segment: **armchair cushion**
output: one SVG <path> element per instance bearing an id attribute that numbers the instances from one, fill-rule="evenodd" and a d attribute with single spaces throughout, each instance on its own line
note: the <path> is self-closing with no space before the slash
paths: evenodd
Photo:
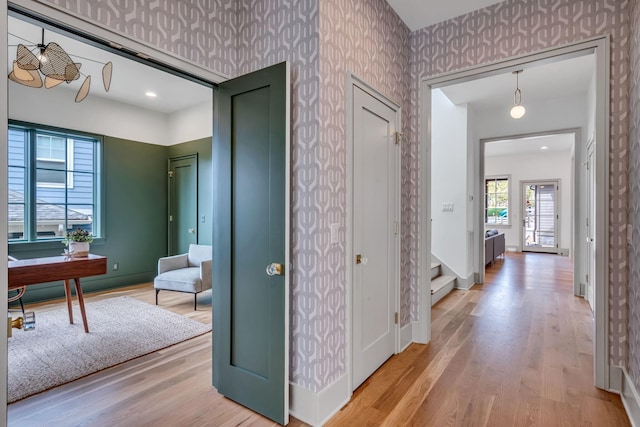
<path id="1" fill-rule="evenodd" d="M 203 282 L 200 275 L 200 267 L 188 267 L 179 269 L 167 271 L 157 276 L 154 282 L 154 287 L 158 289 L 179 291 L 183 292 L 198 293 L 204 290 L 202 286 Z"/>

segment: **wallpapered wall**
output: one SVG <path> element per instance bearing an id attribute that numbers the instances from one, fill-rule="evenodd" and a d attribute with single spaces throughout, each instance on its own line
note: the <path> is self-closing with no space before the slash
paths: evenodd
<path id="1" fill-rule="evenodd" d="M 319 184 L 319 190 L 322 213 L 317 224 L 319 232 L 317 265 L 320 276 L 315 289 L 318 319 L 316 353 L 318 368 L 315 389 L 321 390 L 346 372 L 346 268 L 345 264 L 346 180 L 346 75 L 350 72 L 399 104 L 404 115 L 402 129 L 406 129 L 408 124 L 410 51 L 409 46 L 409 31 L 385 0 L 356 1 L 326 0 L 320 3 L 320 148 L 317 160 L 323 172 Z M 405 323 L 408 319 L 409 290 L 411 250 L 410 227 L 403 222 L 403 257 L 401 292 L 407 310 L 403 311 Z M 340 245 L 329 245 L 329 225 L 332 221 L 340 224 L 341 234 Z M 410 205 L 403 185 L 402 204 L 403 210 L 410 211 Z M 410 152 L 402 146 L 402 165 L 411 165 L 407 158 Z M 403 184 L 411 179 L 408 169 L 403 167 L 401 174 Z M 307 282 L 298 286 L 311 285 Z"/>
<path id="2" fill-rule="evenodd" d="M 226 76 L 235 75 L 235 18 L 234 3 L 222 0 L 196 0 L 192 1 L 172 0 L 35 0 L 44 3 L 51 3 L 77 16 L 89 18 L 105 27 L 113 29 L 130 37 L 194 62 Z"/>
<path id="3" fill-rule="evenodd" d="M 414 135 L 418 132 L 418 89 L 420 79 L 439 74 L 572 42 L 607 33 L 611 35 L 610 106 L 610 216 L 609 231 L 610 331 L 610 362 L 614 365 L 624 365 L 627 355 L 627 255 L 625 225 L 627 221 L 628 192 L 627 156 L 629 152 L 628 119 L 629 84 L 628 80 L 629 26 L 627 0 L 508 0 L 499 4 L 411 33 L 411 47 L 413 55 L 411 70 L 411 113 L 410 126 Z M 412 295 L 418 295 L 413 288 Z"/>
<path id="4" fill-rule="evenodd" d="M 629 173 L 630 193 L 629 222 L 632 226 L 632 245 L 629 252 L 629 342 L 628 371 L 637 389 L 640 389 L 640 5 L 637 0 L 632 0 L 629 14 L 631 22 L 630 71 L 630 138 Z"/>

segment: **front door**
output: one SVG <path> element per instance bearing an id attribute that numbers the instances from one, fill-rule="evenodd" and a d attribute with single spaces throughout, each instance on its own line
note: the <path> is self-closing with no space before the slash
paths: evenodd
<path id="1" fill-rule="evenodd" d="M 215 96 L 217 112 L 213 150 L 214 167 L 213 306 L 213 384 L 221 394 L 281 424 L 288 423 L 288 380 L 289 215 L 289 64 L 283 63 L 222 83 Z"/>
<path id="2" fill-rule="evenodd" d="M 197 168 L 197 155 L 190 155 L 169 160 L 169 255 L 183 254 L 188 252 L 189 245 L 197 243 L 197 219 L 198 215 L 197 198 L 198 173 Z"/>
<path id="3" fill-rule="evenodd" d="M 358 87 L 353 86 L 353 115 L 353 266 L 353 390 L 357 387 L 395 353 L 397 336 L 396 313 L 396 299 L 399 265 L 399 241 L 398 160 L 401 147 L 396 142 L 396 111 L 389 106 Z"/>
<path id="4" fill-rule="evenodd" d="M 557 181 L 545 181 L 541 182 L 523 182 L 522 186 L 523 202 L 523 251 L 541 252 L 554 253 L 558 253 L 557 228 L 558 213 L 557 208 L 557 197 L 559 186 Z"/>

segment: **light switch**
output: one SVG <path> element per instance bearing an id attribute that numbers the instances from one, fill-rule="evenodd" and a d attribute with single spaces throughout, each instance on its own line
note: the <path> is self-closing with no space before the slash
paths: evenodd
<path id="1" fill-rule="evenodd" d="M 338 243 L 339 225 L 338 223 L 334 223 L 330 224 L 330 243 L 332 244 L 336 244 Z"/>

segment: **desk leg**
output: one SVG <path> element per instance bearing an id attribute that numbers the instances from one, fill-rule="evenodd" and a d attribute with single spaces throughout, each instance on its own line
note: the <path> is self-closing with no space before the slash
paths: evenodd
<path id="1" fill-rule="evenodd" d="M 89 332 L 87 320 L 85 311 L 85 307 L 84 302 L 82 290 L 79 278 L 74 278 L 74 281 L 77 295 L 80 309 L 82 317 L 85 333 Z"/>
<path id="2" fill-rule="evenodd" d="M 64 280 L 64 285 L 65 295 L 68 311 L 69 316 L 70 324 L 73 324 L 72 300 L 71 290 L 70 287 L 69 280 Z"/>

